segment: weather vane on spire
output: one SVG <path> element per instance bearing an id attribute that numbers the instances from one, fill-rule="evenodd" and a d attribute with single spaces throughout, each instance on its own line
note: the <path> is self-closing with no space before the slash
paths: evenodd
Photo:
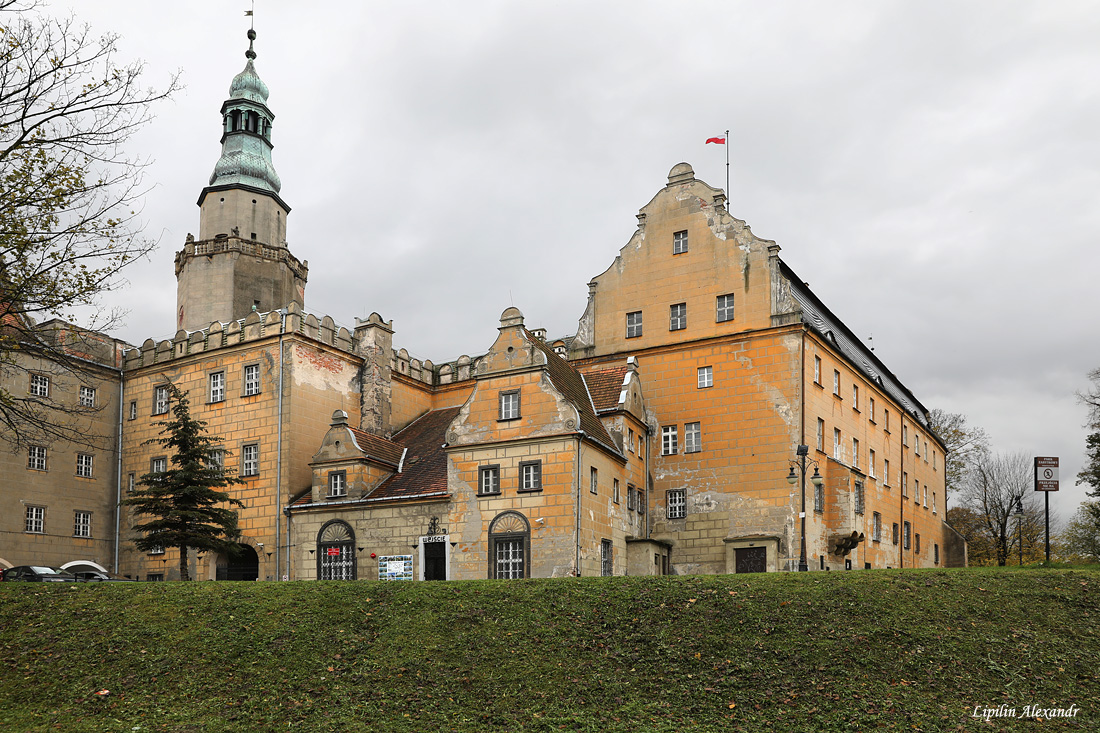
<path id="1" fill-rule="evenodd" d="M 256 37 L 256 33 L 254 29 L 254 6 L 255 0 L 252 0 L 252 9 L 245 11 L 245 16 L 251 18 L 249 31 L 248 31 L 247 36 L 250 42 L 249 47 L 245 54 L 249 60 L 254 60 L 257 55 L 254 50 L 253 43 Z"/>

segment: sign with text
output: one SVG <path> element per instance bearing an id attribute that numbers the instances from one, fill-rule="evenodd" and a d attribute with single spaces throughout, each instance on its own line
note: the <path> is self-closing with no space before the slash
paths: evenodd
<path id="1" fill-rule="evenodd" d="M 1059 490 L 1059 457 L 1035 457 L 1034 461 L 1035 473 L 1035 491 L 1043 491 L 1047 492 Z"/>

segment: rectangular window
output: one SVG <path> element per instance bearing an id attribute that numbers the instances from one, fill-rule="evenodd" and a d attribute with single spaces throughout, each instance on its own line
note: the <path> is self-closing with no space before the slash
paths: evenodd
<path id="1" fill-rule="evenodd" d="M 224 469 L 225 450 L 222 448 L 214 448 L 209 451 L 207 462 L 210 467 L 218 469 Z"/>
<path id="2" fill-rule="evenodd" d="M 669 330 L 672 331 L 686 329 L 687 322 L 686 309 L 686 303 L 678 303 L 670 306 L 670 323 Z"/>
<path id="3" fill-rule="evenodd" d="M 150 473 L 163 473 L 167 471 L 167 457 L 158 457 L 151 459 L 150 467 Z"/>
<path id="4" fill-rule="evenodd" d="M 627 509 L 631 511 L 635 509 L 635 498 L 634 491 L 632 486 L 628 486 L 627 501 Z"/>
<path id="5" fill-rule="evenodd" d="M 814 383 L 821 385 L 821 360 L 819 356 L 814 356 Z"/>
<path id="6" fill-rule="evenodd" d="M 855 410 L 859 411 L 859 389 L 858 385 L 853 384 L 852 389 L 852 405 Z"/>
<path id="7" fill-rule="evenodd" d="M 601 541 L 601 568 L 602 576 L 607 577 L 613 575 L 613 545 L 611 540 L 605 539 Z"/>
<path id="8" fill-rule="evenodd" d="M 937 564 L 939 563 L 939 548 L 938 543 L 934 543 L 934 563 Z"/>
<path id="9" fill-rule="evenodd" d="M 817 420 L 817 439 L 816 446 L 817 450 L 824 452 L 824 444 L 825 424 L 823 419 L 819 418 Z"/>
<path id="10" fill-rule="evenodd" d="M 44 519 L 45 507 L 33 506 L 27 506 L 25 512 L 25 532 L 29 533 L 44 534 Z"/>
<path id="11" fill-rule="evenodd" d="M 869 474 L 872 478 L 876 478 L 876 455 L 874 449 L 869 449 L 868 470 Z"/>
<path id="12" fill-rule="evenodd" d="M 590 493 L 594 494 L 598 494 L 598 471 L 596 467 L 590 467 Z"/>
<path id="13" fill-rule="evenodd" d="M 616 505 L 620 503 L 620 484 L 619 479 L 613 479 L 613 501 Z M 628 493 L 628 503 L 630 498 L 631 487 L 628 485 L 627 491 Z"/>
<path id="14" fill-rule="evenodd" d="M 919 481 L 915 477 L 913 486 L 914 490 L 914 494 L 913 496 L 916 504 L 920 504 L 921 498 L 921 494 Z"/>
<path id="15" fill-rule="evenodd" d="M 91 478 L 93 474 L 93 456 L 89 454 L 77 453 L 76 474 L 79 477 Z"/>
<path id="16" fill-rule="evenodd" d="M 261 390 L 260 373 L 260 367 L 257 363 L 244 366 L 244 396 L 250 396 L 259 394 Z"/>
<path id="17" fill-rule="evenodd" d="M 932 492 L 932 513 L 935 514 L 937 513 L 937 507 L 936 492 Z"/>
<path id="18" fill-rule="evenodd" d="M 928 506 L 928 486 L 926 483 L 923 488 L 923 505 L 926 509 Z"/>
<path id="19" fill-rule="evenodd" d="M 859 443 L 858 439 L 854 438 L 852 440 L 852 467 L 859 469 Z"/>
<path id="20" fill-rule="evenodd" d="M 834 370 L 833 377 L 833 395 L 840 397 L 840 374 L 838 370 Z"/>
<path id="21" fill-rule="evenodd" d="M 902 444 L 908 448 L 908 431 L 907 426 L 903 422 L 902 429 Z"/>
<path id="22" fill-rule="evenodd" d="M 343 497 L 347 495 L 347 486 L 346 471 L 334 471 L 329 473 L 328 478 L 328 497 Z"/>
<path id="23" fill-rule="evenodd" d="M 644 515 L 646 510 L 645 498 L 642 488 L 636 488 L 636 503 L 635 508 L 640 515 Z"/>
<path id="24" fill-rule="evenodd" d="M 257 443 L 242 445 L 242 462 L 241 475 L 246 477 L 259 475 L 259 448 Z"/>
<path id="25" fill-rule="evenodd" d="M 492 495 L 500 493 L 500 470 L 498 465 L 489 465 L 479 467 L 479 474 L 478 491 L 479 495 Z"/>
<path id="26" fill-rule="evenodd" d="M 522 461 L 519 466 L 520 474 L 520 491 L 538 491 L 542 489 L 541 476 L 541 461 Z"/>
<path id="27" fill-rule="evenodd" d="M 640 337 L 643 333 L 643 324 L 642 311 L 635 311 L 626 313 L 626 338 Z"/>
<path id="28" fill-rule="evenodd" d="M 884 459 L 883 464 L 883 474 L 882 476 L 884 485 L 889 487 L 890 474 L 889 467 L 889 461 Z"/>
<path id="29" fill-rule="evenodd" d="M 824 512 L 824 484 L 814 484 L 814 512 Z"/>
<path id="30" fill-rule="evenodd" d="M 512 420 L 520 418 L 520 395 L 519 391 L 506 391 L 499 394 L 500 420 Z"/>
<path id="31" fill-rule="evenodd" d="M 921 538 L 919 533 L 915 533 L 915 553 L 920 555 L 921 549 Z"/>
<path id="32" fill-rule="evenodd" d="M 678 254 L 683 253 L 688 251 L 688 232 L 685 230 L 674 232 L 674 242 L 673 253 Z"/>
<path id="33" fill-rule="evenodd" d="M 889 410 L 884 410 L 884 431 L 888 433 L 890 432 L 890 414 Z"/>
<path id="34" fill-rule="evenodd" d="M 30 394 L 35 397 L 49 398 L 49 391 L 50 381 L 48 376 L 36 374 L 30 375 Z"/>
<path id="35" fill-rule="evenodd" d="M 74 537 L 83 538 L 89 538 L 92 536 L 91 531 L 91 513 L 86 511 L 75 511 L 74 516 Z"/>
<path id="36" fill-rule="evenodd" d="M 855 513 L 860 515 L 864 514 L 865 508 L 865 492 L 863 482 L 857 481 L 854 485 Z"/>
<path id="37" fill-rule="evenodd" d="M 717 296 L 716 303 L 716 322 L 726 322 L 734 320 L 734 295 L 731 294 Z"/>
<path id="38" fill-rule="evenodd" d="M 916 456 L 920 456 L 921 440 L 919 435 L 914 435 L 914 453 Z"/>
<path id="39" fill-rule="evenodd" d="M 137 417 L 137 401 L 131 401 L 129 408 L 129 420 L 135 420 Z"/>
<path id="40" fill-rule="evenodd" d="M 628 433 L 627 448 L 629 452 L 633 453 L 634 451 L 635 434 L 632 428 L 628 428 Z"/>
<path id="41" fill-rule="evenodd" d="M 28 469 L 43 471 L 47 470 L 47 449 L 43 446 L 32 446 L 28 447 Z"/>
<path id="42" fill-rule="evenodd" d="M 521 537 L 502 537 L 493 539 L 490 543 L 491 549 L 495 556 L 493 575 L 495 579 L 523 579 L 526 574 L 525 549 L 525 540 Z"/>
<path id="43" fill-rule="evenodd" d="M 834 437 L 833 456 L 835 460 L 842 461 L 842 456 L 841 431 L 838 429 L 834 429 Z"/>
<path id="44" fill-rule="evenodd" d="M 713 375 L 711 365 L 697 368 L 697 386 L 699 389 L 708 388 L 713 386 Z"/>
<path id="45" fill-rule="evenodd" d="M 892 544 L 898 545 L 899 541 L 899 525 L 896 523 L 892 523 Z"/>
<path id="46" fill-rule="evenodd" d="M 676 519 L 686 517 L 686 489 L 673 489 L 666 492 L 667 519 Z"/>
<path id="47" fill-rule="evenodd" d="M 933 470 L 936 470 L 937 459 L 937 455 L 935 450 L 933 448 L 932 453 L 932 466 Z"/>
<path id="48" fill-rule="evenodd" d="M 225 400 L 225 372 L 214 372 L 209 375 L 209 401 L 212 403 L 220 402 Z"/>
<path id="49" fill-rule="evenodd" d="M 662 455 L 675 455 L 678 451 L 678 443 L 677 426 L 662 426 Z"/>
<path id="50" fill-rule="evenodd" d="M 685 453 L 691 453 L 702 451 L 701 442 L 701 423 L 697 422 L 685 424 Z"/>
<path id="51" fill-rule="evenodd" d="M 166 414 L 169 409 L 169 391 L 167 387 L 156 387 L 154 391 L 154 397 L 153 414 L 156 415 Z"/>
<path id="52" fill-rule="evenodd" d="M 875 400 L 873 397 L 869 397 L 869 419 L 871 422 L 875 422 L 876 416 L 876 409 Z"/>
<path id="53" fill-rule="evenodd" d="M 908 497 L 908 477 L 907 472 L 902 472 L 901 488 L 903 497 Z"/>
<path id="54" fill-rule="evenodd" d="M 149 554 L 154 555 L 158 555 L 165 554 L 164 546 L 155 546 L 149 550 Z M 155 578 L 157 580 L 163 580 L 163 576 Z M 150 576 L 150 579 L 153 579 L 153 576 Z"/>
<path id="55" fill-rule="evenodd" d="M 881 516 L 879 512 L 873 512 L 872 539 L 875 542 L 881 542 L 882 527 Z"/>
<path id="56" fill-rule="evenodd" d="M 127 487 L 127 492 L 132 494 L 135 490 L 136 482 L 136 474 L 132 472 L 128 474 Z"/>
<path id="57" fill-rule="evenodd" d="M 79 405 L 82 407 L 91 408 L 95 408 L 95 400 L 96 390 L 90 387 L 82 386 L 79 389 Z"/>
<path id="58" fill-rule="evenodd" d="M 911 545 L 911 523 L 905 520 L 904 525 L 903 544 L 903 549 L 909 550 Z"/>

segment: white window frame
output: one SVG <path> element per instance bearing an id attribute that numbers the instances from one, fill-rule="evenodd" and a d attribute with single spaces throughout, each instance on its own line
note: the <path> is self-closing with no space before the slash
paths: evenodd
<path id="1" fill-rule="evenodd" d="M 159 386 L 154 388 L 153 415 L 160 415 L 169 413 L 169 391 L 167 386 Z"/>
<path id="2" fill-rule="evenodd" d="M 542 489 L 541 472 L 541 460 L 525 461 L 519 464 L 520 478 L 520 491 L 539 491 Z"/>
<path id="3" fill-rule="evenodd" d="M 76 459 L 76 476 L 86 478 L 92 478 L 94 469 L 94 455 L 85 453 L 78 453 Z"/>
<path id="4" fill-rule="evenodd" d="M 901 482 L 902 496 L 904 497 L 908 497 L 908 476 L 907 472 L 902 472 Z"/>
<path id="5" fill-rule="evenodd" d="M 686 329 L 687 323 L 687 311 L 686 302 L 670 305 L 669 327 L 669 331 L 682 330 Z"/>
<path id="6" fill-rule="evenodd" d="M 620 482 L 617 478 L 613 480 L 613 503 L 618 504 L 620 503 Z M 628 484 L 628 502 L 630 489 Z"/>
<path id="7" fill-rule="evenodd" d="M 347 482 L 346 471 L 340 471 L 331 471 L 328 475 L 328 497 L 332 498 L 347 497 Z"/>
<path id="8" fill-rule="evenodd" d="M 91 525 L 92 513 L 87 511 L 77 510 L 74 513 L 74 537 L 81 538 L 91 538 Z"/>
<path id="9" fill-rule="evenodd" d="M 48 398 L 50 391 L 50 378 L 45 375 L 31 373 L 30 378 L 29 394 L 35 397 Z"/>
<path id="10" fill-rule="evenodd" d="M 662 426 L 662 455 L 665 456 L 678 454 L 678 429 L 676 425 L 670 426 Z"/>
<path id="11" fill-rule="evenodd" d="M 701 389 L 708 388 L 713 386 L 713 370 L 711 366 L 704 366 L 697 369 L 697 388 Z"/>
<path id="12" fill-rule="evenodd" d="M 150 467 L 150 473 L 163 473 L 167 471 L 168 461 L 166 457 L 158 457 L 151 459 Z"/>
<path id="13" fill-rule="evenodd" d="M 823 418 L 817 418 L 817 439 L 816 446 L 817 450 L 824 452 L 824 444 L 825 424 Z"/>
<path id="14" fill-rule="evenodd" d="M 814 358 L 814 383 L 821 385 L 821 361 L 820 357 L 815 355 Z"/>
<path id="15" fill-rule="evenodd" d="M 834 370 L 833 391 L 833 395 L 840 397 L 840 374 L 838 370 Z"/>
<path id="16" fill-rule="evenodd" d="M 889 460 L 884 458 L 883 465 L 883 474 L 882 478 L 885 486 L 889 486 Z"/>
<path id="17" fill-rule="evenodd" d="M 33 534 L 45 534 L 44 523 L 45 507 L 39 506 L 27 505 L 25 512 L 25 528 L 23 532 Z"/>
<path id="18" fill-rule="evenodd" d="M 691 453 L 701 452 L 702 448 L 701 431 L 701 422 L 685 423 L 685 431 L 684 454 Z"/>
<path id="19" fill-rule="evenodd" d="M 521 417 L 520 410 L 520 393 L 518 390 L 500 391 L 499 398 L 499 420 L 503 421 L 519 419 Z"/>
<path id="20" fill-rule="evenodd" d="M 209 403 L 216 403 L 225 401 L 226 397 L 226 380 L 224 371 L 217 371 L 209 374 Z"/>
<path id="21" fill-rule="evenodd" d="M 852 384 L 852 395 L 853 409 L 859 411 L 859 386 L 856 384 Z"/>
<path id="22" fill-rule="evenodd" d="M 689 247 L 688 232 L 687 230 L 682 230 L 673 233 L 674 240 L 673 245 L 673 254 L 679 254 L 686 253 Z"/>
<path id="23" fill-rule="evenodd" d="M 32 470 L 45 471 L 47 470 L 48 449 L 44 446 L 32 445 L 28 447 L 28 469 Z"/>
<path id="24" fill-rule="evenodd" d="M 598 495 L 598 469 L 595 467 L 590 467 L 590 493 L 594 495 Z"/>
<path id="25" fill-rule="evenodd" d="M 633 428 L 628 428 L 627 450 L 632 453 L 636 452 L 635 451 L 634 446 L 635 434 Z"/>
<path id="26" fill-rule="evenodd" d="M 259 443 L 250 443 L 242 445 L 241 452 L 241 477 L 254 477 L 259 475 Z"/>
<path id="27" fill-rule="evenodd" d="M 626 338 L 634 338 L 643 336 L 643 321 L 642 310 L 626 313 Z"/>
<path id="28" fill-rule="evenodd" d="M 859 469 L 859 443 L 858 439 L 853 437 L 852 440 L 852 467 Z"/>
<path id="29" fill-rule="evenodd" d="M 833 458 L 838 461 L 842 461 L 842 434 L 840 428 L 834 428 L 834 439 Z"/>
<path id="30" fill-rule="evenodd" d="M 500 484 L 500 466 L 496 464 L 479 466 L 478 473 L 478 495 L 482 496 L 497 495 L 501 493 Z"/>
<path id="31" fill-rule="evenodd" d="M 129 408 L 129 420 L 135 420 L 137 417 L 137 413 L 138 409 L 136 401 L 131 401 Z"/>
<path id="32" fill-rule="evenodd" d="M 96 389 L 94 388 L 81 385 L 79 388 L 79 406 L 87 408 L 95 408 Z"/>
<path id="33" fill-rule="evenodd" d="M 874 449 L 869 449 L 868 470 L 868 475 L 873 478 L 877 478 L 876 473 L 876 454 Z"/>
<path id="34" fill-rule="evenodd" d="M 244 366 L 244 387 L 244 396 L 251 396 L 259 394 L 261 390 L 260 368 L 259 364 L 249 364 Z"/>
<path id="35" fill-rule="evenodd" d="M 678 519 L 686 517 L 686 489 L 671 489 L 666 491 L 666 519 Z"/>
<path id="36" fill-rule="evenodd" d="M 724 294 L 716 297 L 716 322 L 728 322 L 735 320 L 735 299 L 733 294 Z"/>
<path id="37" fill-rule="evenodd" d="M 869 397 L 869 420 L 874 423 L 876 416 L 876 406 L 874 397 Z"/>

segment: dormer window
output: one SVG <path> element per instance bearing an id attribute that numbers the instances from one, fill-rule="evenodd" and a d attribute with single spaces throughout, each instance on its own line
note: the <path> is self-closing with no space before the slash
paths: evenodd
<path id="1" fill-rule="evenodd" d="M 346 471 L 333 471 L 328 474 L 328 498 L 335 498 L 347 496 L 347 486 Z"/>

